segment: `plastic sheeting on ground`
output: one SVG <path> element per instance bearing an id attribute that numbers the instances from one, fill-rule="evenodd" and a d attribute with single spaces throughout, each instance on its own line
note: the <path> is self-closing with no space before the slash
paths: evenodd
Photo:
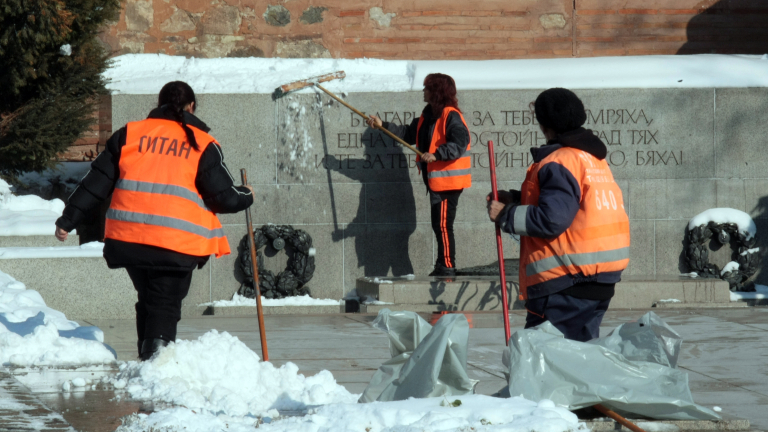
<path id="1" fill-rule="evenodd" d="M 626 415 L 633 414 L 656 419 L 685 420 L 712 420 L 720 418 L 715 412 L 694 403 L 688 385 L 688 374 L 669 366 L 675 366 L 680 348 L 681 338 L 655 314 L 651 311 L 636 322 L 619 326 L 605 338 L 585 343 L 565 339 L 562 333 L 548 322 L 535 328 L 514 332 L 502 362 L 510 369 L 509 392 L 511 396 L 521 396 L 531 400 L 549 399 L 572 410 L 600 404 Z"/>
<path id="2" fill-rule="evenodd" d="M 462 395 L 472 393 L 477 381 L 468 377 L 466 363 L 469 326 L 465 316 L 461 314 L 446 314 L 433 327 L 415 313 L 404 311 L 393 312 L 383 308 L 371 325 L 389 334 L 391 359 L 382 364 L 361 396 L 358 402 L 389 401 L 404 400 L 410 397 L 420 398 Z"/>

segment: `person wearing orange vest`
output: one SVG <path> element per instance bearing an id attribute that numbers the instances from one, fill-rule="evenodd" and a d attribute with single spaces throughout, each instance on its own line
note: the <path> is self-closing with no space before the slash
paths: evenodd
<path id="1" fill-rule="evenodd" d="M 470 136 L 467 124 L 458 106 L 455 82 L 449 75 L 437 73 L 427 75 L 424 81 L 424 101 L 428 103 L 419 118 L 414 120 L 410 125 L 399 125 L 383 121 L 376 116 L 369 116 L 368 126 L 382 126 L 407 142 L 414 144 L 424 154 L 417 161 L 430 197 L 432 227 L 437 240 L 437 260 L 430 276 L 447 277 L 454 276 L 456 271 L 455 242 L 453 226 L 455 220 L 459 197 L 464 189 L 471 187 L 471 173 Z"/>
<path id="2" fill-rule="evenodd" d="M 586 120 L 586 114 L 582 101 L 568 89 L 554 88 L 542 92 L 534 103 L 535 116 L 548 141 L 546 145 L 531 149 L 533 163 L 528 169 L 521 191 L 514 190 L 499 194 L 499 202 L 487 197 L 489 216 L 504 232 L 520 236 L 520 299 L 525 301 L 527 312 L 526 329 L 549 321 L 570 340 L 586 341 L 599 337 L 599 326 L 613 296 L 615 287 L 629 261 L 630 232 L 628 218 L 624 208 L 622 192 L 616 182 L 606 161 L 607 148 L 593 132 L 582 127 Z"/>
<path id="3" fill-rule="evenodd" d="M 136 317 L 139 357 L 146 361 L 161 347 L 175 340 L 177 324 L 181 317 L 181 304 L 189 289 L 194 268 L 201 268 L 213 254 L 217 258 L 230 253 L 228 242 L 216 213 L 235 213 L 248 208 L 253 202 L 253 189 L 248 186 L 237 186 L 223 161 L 220 144 L 208 133 L 210 129 L 194 115 L 197 103 L 193 90 L 185 82 L 175 81 L 166 84 L 159 93 L 158 105 L 145 120 L 129 123 L 111 136 L 104 150 L 93 162 L 90 170 L 71 195 L 61 217 L 56 222 L 56 237 L 62 241 L 66 240 L 68 233 L 79 225 L 88 213 L 111 196 L 104 233 L 104 256 L 110 268 L 126 268 L 137 292 Z"/>

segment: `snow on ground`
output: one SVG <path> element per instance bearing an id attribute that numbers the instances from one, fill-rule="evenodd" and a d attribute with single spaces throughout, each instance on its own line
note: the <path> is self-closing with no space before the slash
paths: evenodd
<path id="1" fill-rule="evenodd" d="M 338 306 L 342 300 L 326 299 L 319 299 L 313 298 L 307 295 L 295 296 L 278 299 L 268 299 L 262 296 L 261 299 L 262 306 Z M 235 293 L 232 300 L 221 300 L 200 304 L 199 306 L 227 307 L 242 306 L 256 307 L 256 299 L 248 298 Z"/>
<path id="2" fill-rule="evenodd" d="M 260 423 L 257 430 L 267 432 L 455 432 L 463 431 L 484 432 L 559 432 L 581 430 L 588 430 L 583 424 L 579 424 L 576 415 L 563 408 L 555 407 L 551 401 L 545 400 L 537 403 L 521 398 L 496 398 L 479 394 L 447 398 L 414 399 L 392 402 L 377 402 L 366 404 L 330 404 L 315 409 L 307 416 L 260 420 L 248 417 L 234 418 L 224 415 L 200 414 L 184 408 L 176 408 L 148 415 L 142 414 L 132 416 L 117 432 L 135 432 L 149 430 L 203 432 L 214 430 L 243 431 L 252 431 L 255 423 Z"/>
<path id="3" fill-rule="evenodd" d="M 359 59 L 352 60 L 338 59 L 221 58 L 215 59 L 188 58 L 158 54 L 127 54 L 115 58 L 113 66 L 105 72 L 105 77 L 112 80 L 107 86 L 115 94 L 157 94 L 164 83 L 175 80 L 185 81 L 198 93 L 230 94 L 235 93 L 271 93 L 280 85 L 341 70 L 346 72 L 346 79 L 330 81 L 322 85 L 332 92 L 391 92 L 420 91 L 425 75 L 435 72 L 445 73 L 454 77 L 458 90 L 506 89 L 539 89 L 562 87 L 575 89 L 596 88 L 633 88 L 768 87 L 768 57 L 756 55 L 734 55 L 638 56 L 470 61 L 422 61 Z"/>
<path id="4" fill-rule="evenodd" d="M 279 410 L 305 410 L 308 406 L 334 403 L 355 403 L 359 396 L 350 393 L 343 387 L 338 385 L 330 372 L 324 371 L 307 378 L 299 374 L 297 365 L 289 362 L 279 368 L 268 362 L 262 362 L 257 354 L 235 337 L 227 333 L 212 330 L 193 341 L 178 340 L 160 351 L 150 362 L 128 362 L 120 365 L 120 372 L 107 381 L 117 388 L 124 388 L 134 399 L 160 401 L 182 406 L 195 410 L 202 410 L 234 416 L 277 416 Z"/>
<path id="5" fill-rule="evenodd" d="M 0 247 L 0 260 L 5 259 L 29 259 L 52 258 L 97 257 L 102 257 L 104 244 L 100 242 L 95 241 L 76 246 L 46 247 L 12 247 L 4 248 Z M 53 231 L 46 233 L 52 236 Z"/>
<path id="6" fill-rule="evenodd" d="M 12 277 L 0 271 L 0 366 L 70 366 L 111 363 L 115 361 L 116 356 L 112 350 L 103 343 L 103 332 L 96 327 L 82 327 L 72 321 L 67 320 L 63 313 L 47 307 L 43 299 L 37 291 L 26 289 L 25 285 Z"/>
<path id="7" fill-rule="evenodd" d="M 730 292 L 730 301 L 754 300 L 768 299 L 768 286 L 757 284 L 756 283 L 754 292 Z"/>
<path id="8" fill-rule="evenodd" d="M 65 206 L 63 201 L 56 199 L 48 201 L 34 195 L 16 196 L 12 193 L 10 185 L 0 178 L 0 236 L 54 235 L 55 227 L 55 221 L 61 214 Z"/>
<path id="9" fill-rule="evenodd" d="M 689 231 L 698 226 L 707 224 L 713 222 L 718 224 L 729 223 L 733 223 L 737 225 L 740 232 L 744 233 L 748 238 L 752 238 L 756 233 L 756 225 L 750 216 L 746 213 L 737 209 L 727 208 L 713 208 L 705 211 L 695 216 L 689 221 L 688 227 Z"/>

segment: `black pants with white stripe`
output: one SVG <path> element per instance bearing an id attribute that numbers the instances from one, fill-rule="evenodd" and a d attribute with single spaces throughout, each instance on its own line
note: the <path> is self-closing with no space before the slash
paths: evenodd
<path id="1" fill-rule="evenodd" d="M 138 301 L 135 306 L 137 331 L 139 346 L 143 340 L 155 338 L 172 342 L 176 339 L 177 323 L 181 317 L 181 311 L 182 301 L 188 293 L 191 283 L 192 269 L 178 271 L 149 269 L 134 267 L 127 267 L 126 269 L 138 294 Z"/>
<path id="2" fill-rule="evenodd" d="M 436 236 L 438 249 L 437 254 L 436 266 L 442 266 L 448 268 L 455 268 L 455 242 L 453 225 L 455 220 L 459 198 L 463 189 L 458 190 L 437 192 L 430 191 L 431 215 L 431 222 L 433 230 Z"/>

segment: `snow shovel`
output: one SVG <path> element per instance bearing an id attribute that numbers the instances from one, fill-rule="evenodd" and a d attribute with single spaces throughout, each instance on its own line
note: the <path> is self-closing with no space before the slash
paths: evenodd
<path id="1" fill-rule="evenodd" d="M 503 252 L 503 245 L 500 228 L 496 225 L 496 236 L 497 250 L 501 282 L 502 306 L 505 335 L 505 344 L 507 345 L 510 338 L 510 327 L 509 318 L 508 299 L 504 259 Z M 492 190 L 492 199 L 498 202 L 498 195 L 495 165 L 495 156 L 494 152 L 493 141 L 488 141 L 489 162 Z"/>
<path id="2" fill-rule="evenodd" d="M 258 270 L 257 253 L 255 245 L 255 241 L 250 208 L 245 210 L 246 218 L 246 222 L 248 230 L 248 240 L 251 258 L 251 262 L 254 287 L 257 309 L 258 320 L 263 361 L 268 361 L 268 351 L 264 323 L 259 282 Z M 247 175 L 245 169 L 241 169 L 241 178 L 243 187 L 247 185 Z"/>
<path id="3" fill-rule="evenodd" d="M 344 101 L 318 83 L 329 81 L 335 79 L 342 79 L 346 77 L 345 72 L 338 71 L 333 73 L 294 82 L 281 86 L 276 89 L 275 94 L 281 95 L 291 91 L 311 86 L 315 86 L 330 96 L 334 99 L 360 116 L 367 121 L 369 117 Z M 422 157 L 422 152 L 395 135 L 385 128 L 378 126 L 373 127 L 383 132 L 391 138 L 401 144 L 413 151 L 418 155 Z"/>

